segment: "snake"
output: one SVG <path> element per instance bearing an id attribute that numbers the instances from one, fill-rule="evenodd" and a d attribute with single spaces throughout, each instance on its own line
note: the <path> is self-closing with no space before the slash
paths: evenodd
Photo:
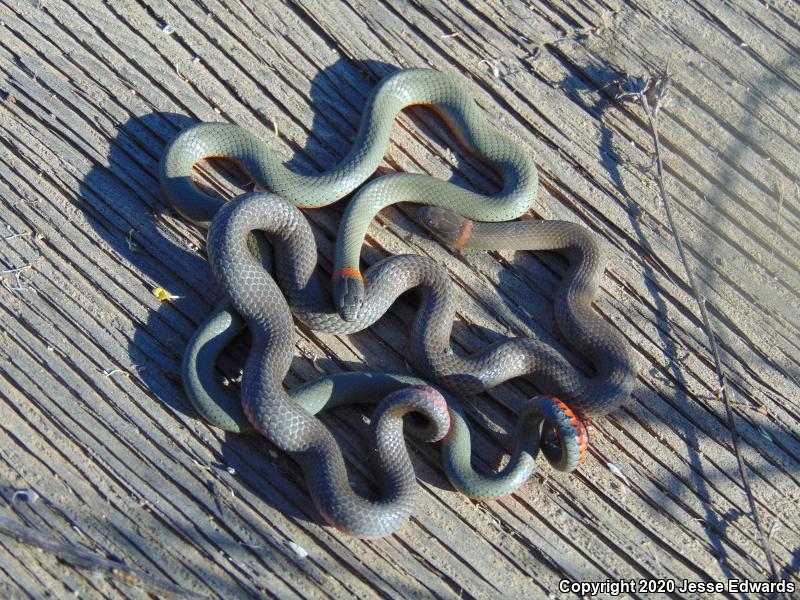
<path id="1" fill-rule="evenodd" d="M 330 378 L 289 395 L 282 385 L 290 367 L 295 345 L 295 335 L 292 313 L 280 287 L 252 251 L 249 241 L 256 229 L 279 238 L 296 230 L 298 222 L 309 226 L 298 209 L 274 194 L 255 193 L 244 195 L 218 209 L 208 232 L 208 256 L 214 275 L 226 289 L 231 305 L 249 326 L 253 338 L 242 377 L 241 410 L 252 427 L 293 458 L 302 467 L 312 500 L 325 521 L 354 537 L 369 538 L 387 536 L 408 520 L 416 491 L 415 476 L 402 435 L 404 414 L 417 411 L 429 418 L 423 439 L 431 441 L 444 440 L 454 462 L 447 471 L 465 472 L 470 468 L 468 437 L 450 423 L 450 414 L 461 414 L 453 398 L 448 402 L 440 392 L 427 384 L 398 376 L 375 375 L 366 387 L 360 381 L 347 385 Z M 329 405 L 368 400 L 387 391 L 387 381 L 391 392 L 379 402 L 373 418 L 382 493 L 380 500 L 369 500 L 355 493 L 349 484 L 342 452 L 331 432 L 312 414 Z M 512 470 L 523 461 L 532 461 L 543 437 L 557 427 L 558 446 L 544 452 L 559 469 L 574 468 L 585 448 L 581 424 L 567 406 L 553 398 L 543 397 L 522 415 L 527 429 L 519 435 L 533 444 L 532 454 L 524 446 L 515 453 Z M 282 244 L 275 244 L 277 265 L 285 264 Z M 527 478 L 528 466 L 522 463 L 522 475 Z M 227 403 L 229 411 L 239 404 L 235 401 Z M 318 391 L 328 385 L 327 395 Z M 374 288 L 383 288 L 379 279 Z M 365 374 L 350 374 L 351 379 Z M 342 384 L 349 392 L 341 392 Z"/>
<path id="2" fill-rule="evenodd" d="M 427 105 L 441 115 L 464 147 L 486 161 L 500 176 L 504 185 L 497 195 L 482 195 L 424 175 L 398 174 L 377 178 L 362 188 L 346 210 L 338 239 L 349 243 L 337 245 L 332 296 L 326 293 L 308 258 L 316 258 L 315 245 L 304 242 L 285 253 L 290 260 L 279 260 L 277 278 L 297 318 L 315 328 L 336 333 L 359 331 L 376 320 L 402 291 L 416 287 L 422 290 L 423 302 L 416 318 L 411 350 L 426 375 L 454 394 L 475 394 L 518 375 L 534 374 L 552 394 L 530 402 L 543 407 L 533 421 L 541 425 L 543 414 L 558 426 L 547 435 L 559 437 L 563 454 L 576 454 L 563 451 L 587 429 L 576 415 L 582 408 L 600 414 L 613 409 L 624 395 L 625 386 L 616 381 L 605 381 L 608 369 L 589 377 L 582 375 L 559 353 L 537 338 L 522 338 L 500 342 L 464 358 L 451 349 L 449 341 L 455 305 L 443 268 L 422 257 L 401 256 L 388 258 L 361 275 L 357 260 L 367 226 L 379 208 L 401 200 L 419 201 L 455 211 L 467 218 L 487 222 L 513 219 L 527 211 L 538 188 L 538 177 L 531 156 L 490 127 L 472 98 L 456 79 L 429 69 L 407 69 L 388 76 L 370 93 L 353 146 L 341 162 L 321 174 L 301 175 L 283 166 L 269 146 L 242 128 L 226 123 L 199 123 L 183 131 L 167 146 L 159 167 L 163 193 L 181 215 L 206 228 L 224 204 L 223 199 L 207 195 L 194 184 L 190 171 L 199 160 L 220 156 L 239 162 L 257 185 L 281 195 L 287 204 L 303 208 L 323 207 L 347 195 L 372 174 L 384 155 L 395 115 L 406 106 Z M 451 444 L 443 443 L 448 475 L 455 487 L 474 497 L 487 498 L 512 491 L 529 475 L 540 441 L 536 435 L 524 435 L 528 422 L 519 419 L 516 454 L 523 458 L 495 476 L 478 476 L 470 466 L 469 432 L 457 409 L 451 409 Z M 194 404 L 213 412 L 212 404 L 224 405 L 213 386 L 204 388 L 201 374 L 213 368 L 213 361 L 202 361 L 214 352 L 187 352 L 183 371 L 185 386 Z M 190 348 L 200 348 L 237 316 L 233 308 L 223 305 L 200 328 Z M 388 281 L 394 292 L 382 297 L 377 281 Z M 598 384 L 601 392 L 582 398 L 576 396 Z M 567 399 L 569 407 L 555 397 Z M 573 457 L 566 464 L 574 469 Z M 236 401 L 229 408 L 236 413 Z"/>
<path id="3" fill-rule="evenodd" d="M 407 107 L 421 105 L 431 108 L 440 115 L 468 150 L 483 159 L 503 177 L 505 187 L 495 196 L 483 196 L 444 182 L 450 206 L 468 217 L 490 221 L 512 219 L 527 211 L 538 189 L 538 176 L 534 163 L 524 150 L 490 126 L 483 114 L 461 81 L 435 69 L 399 69 L 380 80 L 367 99 L 358 129 L 349 151 L 336 165 L 319 174 L 298 174 L 282 164 L 276 152 L 255 135 L 237 125 L 225 123 L 197 123 L 186 128 L 167 145 L 160 161 L 160 182 L 164 194 L 179 213 L 194 223 L 206 227 L 224 202 L 221 198 L 207 195 L 192 180 L 192 168 L 198 161 L 213 157 L 224 157 L 238 162 L 259 187 L 284 197 L 291 203 L 303 208 L 321 208 L 345 197 L 376 171 L 388 147 L 393 123 L 398 113 Z M 413 193 L 416 181 L 429 184 L 437 180 L 420 174 L 409 180 L 406 192 Z"/>
<path id="4" fill-rule="evenodd" d="M 535 335 L 503 339 L 465 355 L 451 344 L 452 327 L 456 317 L 457 298 L 448 272 L 431 258 L 417 255 L 393 255 L 375 263 L 364 273 L 365 298 L 354 320 L 347 320 L 338 312 L 327 289 L 318 259 L 314 236 L 308 221 L 299 210 L 278 195 L 254 192 L 239 197 L 235 202 L 245 204 L 261 225 L 257 229 L 273 243 L 275 278 L 295 317 L 313 330 L 336 334 L 356 333 L 370 327 L 388 311 L 397 298 L 411 290 L 418 290 L 420 298 L 409 336 L 408 359 L 426 378 L 457 396 L 469 396 L 484 392 L 517 377 L 530 376 L 541 391 L 563 400 L 570 408 L 589 417 L 604 415 L 618 408 L 631 395 L 633 364 L 624 338 L 590 308 L 604 270 L 603 250 L 594 234 L 579 225 L 563 221 L 528 220 L 504 223 L 476 223 L 440 207 L 425 207 L 422 222 L 445 242 L 478 249 L 482 240 L 485 246 L 536 249 L 549 248 L 563 253 L 570 265 L 555 296 L 554 315 L 559 331 L 578 353 L 589 358 L 595 371 L 589 376 L 574 366 L 553 346 Z M 212 356 L 187 355 L 190 361 L 204 359 L 195 372 L 213 371 Z M 197 382 L 189 376 L 186 387 L 197 387 Z"/>

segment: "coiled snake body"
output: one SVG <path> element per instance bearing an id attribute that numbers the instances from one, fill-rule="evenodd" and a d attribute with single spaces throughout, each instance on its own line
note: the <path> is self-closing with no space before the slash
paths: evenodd
<path id="1" fill-rule="evenodd" d="M 355 496 L 348 487 L 339 449 L 318 421 L 281 388 L 293 347 L 293 327 L 290 314 L 274 281 L 247 249 L 247 235 L 259 228 L 277 237 L 277 279 L 296 316 L 315 328 L 341 333 L 361 330 L 380 317 L 400 293 L 417 286 L 423 297 L 411 335 L 412 355 L 426 376 L 457 393 L 475 393 L 522 374 L 535 374 L 540 387 L 587 411 L 602 415 L 620 404 L 629 394 L 632 368 L 623 343 L 594 316 L 585 317 L 603 267 L 586 244 L 575 258 L 584 266 L 571 271 L 556 302 L 558 324 L 573 343 L 586 334 L 592 341 L 579 348 L 591 352 L 597 371 L 592 377 L 582 375 L 557 352 L 534 337 L 507 340 L 464 358 L 451 351 L 449 341 L 455 307 L 446 273 L 427 258 L 406 256 L 391 257 L 375 265 L 361 279 L 357 258 L 367 225 L 378 208 L 402 200 L 422 201 L 484 221 L 508 220 L 526 211 L 537 188 L 536 168 L 520 148 L 491 129 L 464 90 L 449 77 L 433 71 L 415 69 L 396 73 L 383 80 L 371 95 L 353 148 L 337 166 L 321 175 L 300 176 L 279 165 L 265 144 L 233 125 L 203 124 L 188 128 L 169 145 L 160 165 L 163 192 L 181 213 L 202 226 L 215 218 L 207 247 L 216 277 L 225 284 L 235 308 L 245 316 L 255 336 L 243 383 L 243 401 L 250 422 L 280 447 L 292 453 L 303 467 L 320 510 L 332 523 L 360 536 L 382 535 L 398 525 L 406 512 L 396 510 L 402 494 L 391 492 L 389 504 L 371 503 Z M 322 206 L 346 195 L 373 172 L 383 155 L 395 113 L 408 104 L 433 104 L 469 149 L 488 160 L 501 176 L 505 187 L 497 196 L 482 196 L 426 176 L 403 174 L 381 177 L 364 187 L 357 196 L 372 199 L 366 204 L 350 204 L 339 238 L 351 244 L 337 248 L 337 260 L 355 253 L 355 267 L 344 267 L 334 274 L 335 303 L 325 292 L 315 271 L 316 251 L 308 225 L 293 206 L 270 194 L 250 194 L 220 209 L 222 202 L 199 191 L 190 179 L 194 162 L 212 155 L 237 159 L 257 182 L 298 206 Z M 475 497 L 490 497 L 510 492 L 529 475 L 540 440 L 543 417 L 556 425 L 562 446 L 561 456 L 547 456 L 563 467 L 574 467 L 579 437 L 585 432 L 564 405 L 539 398 L 519 422 L 517 450 L 507 468 L 496 477 L 479 475 L 471 469 L 469 433 L 457 404 L 449 397 L 451 429 L 443 444 L 444 467 L 456 487 Z M 235 332 L 237 315 L 223 308 L 212 316 L 192 341 L 184 364 L 184 380 L 192 402 L 220 425 L 241 428 L 243 421 L 235 403 L 226 403 L 206 375 L 223 343 L 214 336 L 222 329 Z M 381 415 L 419 408 L 433 419 L 442 413 L 433 394 L 423 387 L 415 397 L 401 399 L 402 409 L 383 409 Z M 456 217 L 442 211 L 427 223 L 434 229 Z M 400 378 L 388 387 L 408 384 Z M 403 479 L 402 467 L 394 479 Z"/>
<path id="2" fill-rule="evenodd" d="M 572 469 L 580 457 L 581 445 L 571 411 L 558 402 L 542 398 L 523 415 L 524 426 L 519 433 L 519 446 L 514 458 L 497 479 L 481 476 L 472 471 L 469 458 L 469 439 L 460 410 L 451 398 L 448 404 L 439 392 L 425 384 L 395 391 L 382 401 L 375 416 L 379 471 L 382 475 L 385 498 L 379 501 L 369 501 L 355 494 L 348 483 L 341 451 L 329 431 L 309 411 L 286 393 L 282 385 L 293 355 L 295 335 L 290 311 L 280 289 L 248 247 L 248 237 L 253 230 L 265 230 L 277 236 L 293 231 L 297 223 L 307 224 L 298 210 L 276 196 L 268 194 L 250 194 L 224 206 L 213 220 L 208 237 L 209 260 L 215 275 L 226 288 L 233 306 L 248 321 L 253 339 L 242 382 L 242 401 L 245 415 L 253 427 L 294 458 L 304 470 L 311 494 L 321 514 L 331 523 L 350 534 L 362 537 L 382 536 L 392 532 L 408 518 L 416 489 L 414 476 L 402 438 L 402 415 L 411 411 L 422 412 L 432 422 L 425 439 L 435 442 L 448 435 L 445 445 L 446 468 L 452 479 L 478 490 L 506 491 L 501 485 L 519 485 L 521 476 L 526 478 L 539 446 L 545 420 L 555 427 L 563 441 L 561 449 L 549 452 L 548 457 L 560 469 Z M 363 389 L 357 398 L 331 397 L 335 403 L 370 399 Z M 394 378 L 389 386 L 406 387 L 410 379 Z M 307 392 L 303 395 L 309 403 L 320 397 Z M 459 421 L 450 426 L 450 414 L 455 414 Z M 381 289 L 381 280 L 377 278 L 376 289 Z"/>

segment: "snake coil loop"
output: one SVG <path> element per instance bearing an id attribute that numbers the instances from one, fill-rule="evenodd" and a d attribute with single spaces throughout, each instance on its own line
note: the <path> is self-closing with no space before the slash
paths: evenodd
<path id="1" fill-rule="evenodd" d="M 184 384 L 191 401 L 210 422 L 240 432 L 254 427 L 301 463 L 319 511 L 334 525 L 359 536 L 387 535 L 408 518 L 415 483 L 402 436 L 401 415 L 410 410 L 420 411 L 433 421 L 434 439 L 442 438 L 443 466 L 454 487 L 474 498 L 491 498 L 515 491 L 529 476 L 540 448 L 556 469 L 573 470 L 585 454 L 590 434 L 590 423 L 581 414 L 605 414 L 620 405 L 631 393 L 633 365 L 620 335 L 590 309 L 603 271 L 602 253 L 593 235 L 571 223 L 557 222 L 490 223 L 516 218 L 527 210 L 539 186 L 535 166 L 526 152 L 491 128 L 465 90 L 449 76 L 422 68 L 396 72 L 381 81 L 370 96 L 353 146 L 339 164 L 323 173 L 303 176 L 286 169 L 259 139 L 233 124 L 197 124 L 182 132 L 167 148 L 161 162 L 161 185 L 166 196 L 181 214 L 203 227 L 212 223 L 207 246 L 215 276 L 227 289 L 231 305 L 218 308 L 192 338 L 183 363 Z M 570 344 L 593 363 L 594 374 L 584 375 L 547 343 L 534 337 L 505 340 L 464 357 L 450 348 L 450 334 L 455 314 L 452 286 L 445 271 L 429 259 L 416 256 L 393 256 L 372 266 L 362 277 L 358 263 L 368 223 L 381 208 L 402 200 L 423 203 L 422 220 L 443 242 L 459 247 L 501 249 L 553 249 L 565 255 L 571 264 L 555 300 L 556 323 Z M 427 176 L 400 173 L 378 178 L 363 187 L 347 207 L 337 240 L 332 296 L 325 291 L 316 264 L 316 248 L 309 226 L 295 206 L 324 206 L 348 194 L 369 177 L 381 161 L 395 115 L 406 106 L 423 103 L 436 109 L 467 148 L 487 161 L 501 176 L 504 188 L 496 195 L 484 196 Z M 411 334 L 411 354 L 416 365 L 440 388 L 420 387 L 424 381 L 408 376 L 358 373 L 326 377 L 288 393 L 281 386 L 295 348 L 292 313 L 314 329 L 335 333 L 359 332 L 382 316 L 398 296 L 414 287 L 424 291 Z M 515 450 L 506 468 L 493 475 L 478 474 L 471 465 L 471 437 L 462 409 L 449 393 L 474 394 L 521 375 L 533 375 L 541 389 L 567 402 L 546 395 L 532 398 L 518 420 Z M 389 438 L 380 462 L 386 473 L 383 501 L 370 501 L 356 495 L 348 485 L 340 448 L 313 414 L 326 407 L 358 401 L 377 402 L 378 448 Z M 280 195 L 248 194 L 228 204 L 202 193 L 190 179 L 194 163 L 212 155 L 238 160 L 257 184 Z M 243 325 L 241 313 L 254 334 L 243 381 L 243 405 L 213 379 L 215 358 Z M 254 229 L 264 230 L 275 243 L 276 282 L 262 266 L 263 239 L 249 236 Z"/>

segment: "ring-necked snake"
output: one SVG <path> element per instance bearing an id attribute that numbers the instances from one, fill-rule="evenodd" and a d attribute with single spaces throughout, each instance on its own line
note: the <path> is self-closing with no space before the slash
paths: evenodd
<path id="1" fill-rule="evenodd" d="M 247 240 L 254 230 L 266 231 L 285 242 L 282 232 L 290 236 L 297 222 L 306 222 L 297 209 L 275 195 L 258 193 L 243 196 L 220 209 L 209 230 L 208 250 L 213 272 L 226 289 L 233 307 L 246 319 L 253 337 L 242 381 L 242 403 L 245 415 L 253 427 L 294 458 L 303 468 L 312 497 L 324 518 L 337 527 L 360 538 L 389 535 L 408 518 L 415 490 L 414 477 L 402 437 L 402 415 L 412 410 L 424 413 L 435 426 L 426 438 L 434 442 L 445 437 L 443 448 L 446 470 L 456 484 L 463 483 L 485 496 L 511 491 L 527 477 L 538 449 L 543 445 L 542 433 L 550 434 L 555 426 L 559 443 L 546 454 L 556 467 L 566 470 L 574 468 L 586 443 L 587 427 L 562 402 L 541 396 L 523 413 L 518 434 L 518 447 L 513 460 L 496 479 L 474 473 L 470 464 L 469 433 L 457 404 L 426 384 L 391 392 L 378 406 L 375 431 L 384 496 L 378 501 L 367 500 L 353 492 L 349 485 L 340 448 L 328 430 L 312 413 L 326 404 L 314 393 L 288 395 L 282 384 L 290 366 L 296 341 L 291 312 L 280 288 L 252 252 Z M 327 398 L 338 404 L 349 401 L 374 401 L 376 390 L 361 386 L 351 387 L 355 396 L 332 395 Z M 383 375 L 372 376 L 406 388 L 412 380 Z M 285 243 L 276 244 L 276 263 L 284 264 L 282 253 Z M 233 419 L 241 425 L 241 420 L 234 412 Z M 238 405 L 235 401 L 228 403 L 229 409 Z M 312 410 L 297 401 L 300 397 Z"/>
<path id="2" fill-rule="evenodd" d="M 231 124 L 200 124 L 187 129 L 170 144 L 161 162 L 163 192 L 183 215 L 204 226 L 219 212 L 219 222 L 239 225 L 215 225 L 209 238 L 209 255 L 218 278 L 225 283 L 234 306 L 244 313 L 258 341 L 246 368 L 244 400 L 253 424 L 286 451 L 296 452 L 297 439 L 286 433 L 288 425 L 296 422 L 294 403 L 281 387 L 284 373 L 263 356 L 275 352 L 291 355 L 292 347 L 282 328 L 293 331 L 277 300 L 274 282 L 247 248 L 247 234 L 254 229 L 267 229 L 275 236 L 275 224 L 285 217 L 288 230 L 301 231 L 305 222 L 292 207 L 271 195 L 251 195 L 220 211 L 222 201 L 204 194 L 191 182 L 191 168 L 199 159 L 221 155 L 240 162 L 256 182 L 299 206 L 321 206 L 343 197 L 370 175 L 382 158 L 395 114 L 412 103 L 433 105 L 471 151 L 488 160 L 503 177 L 504 188 L 498 196 L 482 196 L 426 176 L 400 174 L 378 178 L 362 189 L 357 196 L 373 198 L 369 203 L 348 206 L 346 222 L 358 224 L 340 235 L 337 259 L 348 254 L 342 240 L 351 240 L 357 256 L 367 224 L 378 207 L 406 199 L 434 204 L 483 220 L 506 220 L 525 212 L 535 193 L 537 182 L 534 164 L 518 147 L 489 128 L 472 100 L 456 82 L 439 72 L 415 69 L 396 73 L 383 80 L 370 97 L 354 146 L 335 168 L 318 175 L 305 176 L 292 173 L 276 161 L 272 152 L 256 138 Z M 423 307 L 419 310 L 412 337 L 413 354 L 424 373 L 445 387 L 463 394 L 487 389 L 511 377 L 534 372 L 541 387 L 568 400 L 571 406 L 602 414 L 612 409 L 627 397 L 630 389 L 631 362 L 615 331 L 602 328 L 598 317 L 586 316 L 602 268 L 588 245 L 578 251 L 579 263 L 589 268 L 573 268 L 555 304 L 560 327 L 574 341 L 585 332 L 593 340 L 580 348 L 593 352 L 603 345 L 613 350 L 609 359 L 595 356 L 597 372 L 590 378 L 579 373 L 561 355 L 536 339 L 524 338 L 502 342 L 466 358 L 450 351 L 449 338 L 454 306 L 444 272 L 431 261 L 411 256 L 391 257 L 366 272 L 366 290 L 358 271 L 338 271 L 334 277 L 336 307 L 324 292 L 315 273 L 316 251 L 311 237 L 294 244 L 294 232 L 278 244 L 277 277 L 297 317 L 314 327 L 337 332 L 357 331 L 378 319 L 401 291 L 415 287 L 423 289 Z M 534 438 L 538 449 L 541 417 L 520 421 L 518 451 L 499 479 L 476 474 L 470 466 L 469 433 L 460 411 L 450 397 L 452 429 L 443 445 L 447 474 L 458 488 L 475 497 L 490 497 L 511 491 L 531 472 L 533 456 L 526 456 L 525 441 Z M 214 389 L 200 381 L 211 362 L 200 361 L 219 351 L 205 352 L 206 344 L 221 346 L 221 338 L 215 338 L 221 322 L 238 318 L 228 308 L 215 312 L 194 338 L 184 365 L 184 379 L 192 401 L 202 410 L 205 399 L 222 403 Z M 370 536 L 376 527 L 360 530 L 357 521 L 375 507 L 352 504 L 345 488 L 333 495 L 355 511 L 348 517 L 322 506 L 322 513 L 353 533 Z M 293 436 L 317 438 L 317 456 L 338 464 L 336 444 L 331 445 L 309 412 L 305 411 Z M 320 497 L 332 495 L 339 468 L 315 475 L 311 462 L 299 456 L 319 505 Z M 563 412 L 550 412 L 564 448 L 574 447 L 585 430 L 577 421 L 573 425 Z M 272 304 L 238 292 L 251 284 L 270 293 Z M 443 213 L 429 213 L 447 224 L 454 218 Z M 263 215 L 280 205 L 278 221 Z M 247 266 L 247 278 L 241 279 L 236 260 Z M 525 431 L 527 421 L 535 423 L 535 436 Z M 224 252 L 222 239 L 237 251 L 232 254 Z M 544 407 L 558 403 L 545 399 L 536 401 Z M 231 416 L 237 414 L 236 403 L 229 403 Z M 570 321 L 575 309 L 583 315 Z M 282 351 L 272 348 L 280 338 Z M 240 221 L 239 213 L 254 219 Z"/>

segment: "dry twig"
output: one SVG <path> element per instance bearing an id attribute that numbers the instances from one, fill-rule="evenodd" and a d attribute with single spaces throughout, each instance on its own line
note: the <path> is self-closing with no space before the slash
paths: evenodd
<path id="1" fill-rule="evenodd" d="M 700 310 L 704 331 L 708 337 L 714 360 L 717 385 L 715 392 L 725 403 L 727 421 L 737 462 L 738 468 L 753 520 L 759 535 L 761 545 L 766 557 L 772 581 L 778 581 L 776 569 L 769 540 L 763 529 L 749 481 L 744 460 L 739 443 L 739 436 L 736 428 L 732 406 L 735 402 L 733 389 L 726 382 L 726 378 L 723 372 L 719 350 L 706 305 L 706 298 L 701 295 L 689 265 L 682 241 L 674 221 L 671 201 L 666 192 L 663 166 L 657 121 L 658 115 L 669 95 L 671 80 L 668 74 L 664 72 L 656 77 L 650 78 L 628 76 L 624 82 L 616 98 L 623 101 L 638 103 L 643 109 L 647 119 L 654 148 L 655 177 L 661 200 L 674 241 L 693 296 Z"/>
<path id="2" fill-rule="evenodd" d="M 161 597 L 184 598 L 208 598 L 161 579 L 133 569 L 120 562 L 106 559 L 70 544 L 61 543 L 48 537 L 32 528 L 22 525 L 7 517 L 0 515 L 0 533 L 4 534 L 28 545 L 36 547 L 55 555 L 64 561 L 76 567 L 96 572 L 101 572 L 108 576 L 142 588 Z"/>

